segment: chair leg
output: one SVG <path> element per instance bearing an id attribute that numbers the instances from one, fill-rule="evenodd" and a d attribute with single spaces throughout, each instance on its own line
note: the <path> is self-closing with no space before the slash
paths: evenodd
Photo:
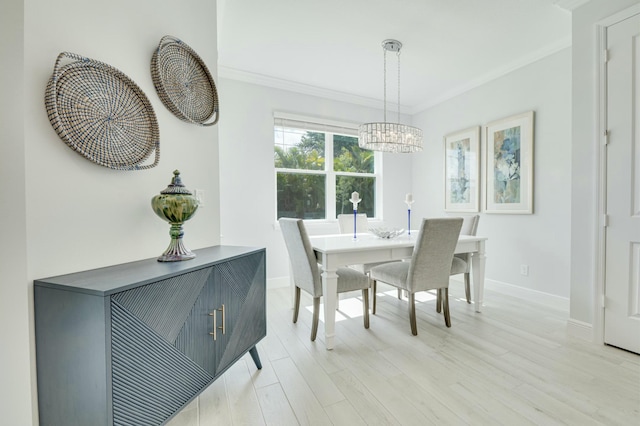
<path id="1" fill-rule="evenodd" d="M 442 296 L 441 289 L 437 289 L 437 294 L 436 309 L 437 313 L 439 313 L 441 312 L 442 302 Z"/>
<path id="2" fill-rule="evenodd" d="M 442 300 L 443 302 L 445 323 L 447 327 L 451 327 L 450 313 L 449 306 L 448 292 L 448 288 L 438 289 L 443 291 L 443 295 Z"/>
<path id="3" fill-rule="evenodd" d="M 377 289 L 377 281 L 375 280 L 373 280 L 371 288 L 372 288 L 372 314 L 375 315 L 376 313 L 376 307 L 377 295 L 376 297 Z"/>
<path id="4" fill-rule="evenodd" d="M 363 310 L 364 328 L 367 329 L 369 328 L 369 296 L 368 289 L 363 289 L 362 291 L 363 303 Z"/>
<path id="5" fill-rule="evenodd" d="M 417 335 L 416 313 L 415 310 L 415 293 L 409 293 L 408 298 L 409 298 L 408 302 L 411 331 L 412 335 Z"/>
<path id="6" fill-rule="evenodd" d="M 470 272 L 469 274 L 468 272 L 464 274 L 465 288 L 465 292 L 467 303 L 469 304 L 471 303 L 470 288 Z"/>
<path id="7" fill-rule="evenodd" d="M 318 325 L 319 321 L 320 299 L 320 297 L 314 297 L 313 302 L 313 316 L 311 334 L 311 341 L 315 341 L 317 334 Z"/>
<path id="8" fill-rule="evenodd" d="M 397 291 L 397 296 L 400 301 L 402 298 L 402 289 L 398 288 Z"/>
<path id="9" fill-rule="evenodd" d="M 300 297 L 300 288 L 296 286 L 295 289 L 295 299 L 294 303 L 293 322 L 294 324 L 297 323 L 298 315 L 299 315 Z"/>

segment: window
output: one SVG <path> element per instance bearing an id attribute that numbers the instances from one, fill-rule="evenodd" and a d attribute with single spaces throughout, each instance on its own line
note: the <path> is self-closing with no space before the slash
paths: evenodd
<path id="1" fill-rule="evenodd" d="M 368 217 L 376 217 L 376 195 L 382 179 L 376 173 L 376 154 L 372 151 L 359 149 L 355 128 L 325 123 L 318 123 L 276 115 L 274 127 L 274 163 L 276 175 L 277 218 L 288 217 L 323 220 L 336 218 L 338 214 L 354 212 L 350 200 L 352 191 L 358 192 L 362 200 L 358 207 L 358 213 L 366 213 Z"/>

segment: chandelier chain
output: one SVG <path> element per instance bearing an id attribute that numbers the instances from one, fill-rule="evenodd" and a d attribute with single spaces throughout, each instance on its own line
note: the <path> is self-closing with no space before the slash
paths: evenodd
<path id="1" fill-rule="evenodd" d="M 398 117 L 397 115 L 398 124 L 400 124 L 400 111 L 401 107 L 400 100 L 400 48 L 397 52 L 398 72 L 397 71 L 398 75 L 397 74 L 398 81 L 397 85 L 398 89 Z"/>
<path id="2" fill-rule="evenodd" d="M 382 49 L 384 50 L 384 69 L 383 73 L 384 85 L 384 122 L 388 121 L 387 120 L 387 87 L 386 83 L 387 77 L 387 69 L 386 65 L 387 51 L 386 49 Z"/>

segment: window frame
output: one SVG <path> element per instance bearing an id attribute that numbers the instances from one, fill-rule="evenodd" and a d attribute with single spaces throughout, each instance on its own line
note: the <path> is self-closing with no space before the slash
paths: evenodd
<path id="1" fill-rule="evenodd" d="M 324 170 L 277 168 L 272 162 L 274 169 L 274 193 L 275 203 L 274 218 L 278 219 L 277 179 L 278 173 L 320 175 L 325 176 L 325 219 L 302 219 L 306 222 L 314 223 L 337 222 L 336 203 L 336 180 L 338 176 L 371 177 L 375 179 L 375 216 L 368 219 L 373 220 L 381 220 L 382 216 L 382 152 L 374 152 L 374 173 L 343 172 L 334 170 L 334 135 L 339 135 L 357 138 L 357 124 L 284 113 L 274 113 L 273 134 L 277 131 L 278 127 L 294 128 L 310 132 L 324 133 L 325 137 Z M 275 146 L 275 139 L 272 144 Z"/>

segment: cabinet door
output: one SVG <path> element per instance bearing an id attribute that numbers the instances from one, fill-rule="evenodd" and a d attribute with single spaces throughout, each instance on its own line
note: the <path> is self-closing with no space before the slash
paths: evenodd
<path id="1" fill-rule="evenodd" d="M 173 344 L 178 350 L 213 377 L 216 369 L 216 349 L 220 344 L 220 328 L 221 314 L 219 309 L 222 305 L 216 292 L 215 282 L 219 280 L 218 266 L 207 268 L 207 277 L 200 293 L 194 302 L 191 310 Z M 215 337 L 213 334 L 215 329 Z"/>
<path id="2" fill-rule="evenodd" d="M 113 407 L 114 424 L 160 425 L 213 380 L 213 363 L 203 369 L 201 359 L 214 355 L 213 340 L 207 339 L 208 318 L 204 301 L 210 298 L 213 268 L 209 267 L 116 294 L 111 297 L 111 309 L 112 331 L 111 336 Z M 199 357 L 190 356 L 195 352 Z"/>
<path id="3" fill-rule="evenodd" d="M 236 360 L 266 335 L 266 305 L 265 270 L 265 252 L 259 252 L 223 263 L 215 266 L 217 271 L 215 285 L 216 299 L 225 304 L 224 334 L 219 335 L 220 343 L 215 346 L 217 366 L 215 372 L 216 376 L 222 373 Z"/>

